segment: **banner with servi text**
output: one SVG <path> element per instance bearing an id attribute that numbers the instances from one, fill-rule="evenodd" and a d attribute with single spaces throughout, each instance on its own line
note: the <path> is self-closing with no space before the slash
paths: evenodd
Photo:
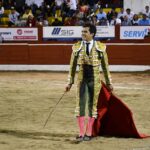
<path id="1" fill-rule="evenodd" d="M 134 39 L 132 40 L 139 39 L 144 39 L 145 36 L 149 34 L 148 33 L 150 32 L 150 26 L 121 26 L 120 29 L 120 39 Z"/>
<path id="2" fill-rule="evenodd" d="M 0 28 L 0 34 L 2 37 L 4 41 L 37 41 L 38 39 L 38 29 L 36 28 Z"/>
<path id="3" fill-rule="evenodd" d="M 82 30 L 82 26 L 54 26 L 56 27 L 53 26 L 49 27 L 43 27 L 43 39 L 61 39 L 65 40 L 76 39 L 80 39 L 81 37 Z M 98 38 L 114 38 L 115 36 L 115 30 L 114 26 L 97 26 L 97 33 L 95 37 Z"/>

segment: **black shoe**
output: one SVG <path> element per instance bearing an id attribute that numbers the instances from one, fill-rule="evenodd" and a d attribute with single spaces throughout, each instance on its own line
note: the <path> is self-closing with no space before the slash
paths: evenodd
<path id="1" fill-rule="evenodd" d="M 85 135 L 83 140 L 86 141 L 90 141 L 92 138 L 92 136 L 89 136 Z"/>
<path id="2" fill-rule="evenodd" d="M 76 139 L 77 142 L 82 142 L 84 139 L 84 137 L 82 136 L 77 136 Z"/>

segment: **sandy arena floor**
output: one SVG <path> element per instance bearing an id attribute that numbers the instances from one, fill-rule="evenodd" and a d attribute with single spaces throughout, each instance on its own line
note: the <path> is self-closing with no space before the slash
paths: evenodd
<path id="1" fill-rule="evenodd" d="M 144 139 L 123 138 L 109 137 L 98 137 L 89 142 L 83 142 L 79 144 L 75 144 L 75 137 L 78 133 L 78 129 L 74 115 L 76 85 L 74 85 L 70 92 L 66 94 L 53 113 L 45 128 L 43 128 L 44 123 L 48 116 L 49 112 L 55 105 L 63 93 L 67 82 L 67 73 L 39 72 L 0 72 L 0 150 L 89 150 L 93 149 L 96 150 L 150 150 L 150 138 Z M 114 92 L 118 97 L 122 98 L 125 103 L 129 106 L 133 113 L 136 126 L 139 132 L 150 135 L 150 72 L 145 73 L 112 73 L 112 77 L 115 89 Z"/>

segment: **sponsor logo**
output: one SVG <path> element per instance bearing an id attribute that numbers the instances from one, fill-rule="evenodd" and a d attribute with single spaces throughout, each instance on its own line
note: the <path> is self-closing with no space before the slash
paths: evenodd
<path id="1" fill-rule="evenodd" d="M 73 32 L 75 31 L 67 29 L 63 29 L 59 27 L 57 28 L 55 28 L 53 29 L 51 34 L 57 36 L 71 36 L 75 33 Z"/>
<path id="2" fill-rule="evenodd" d="M 61 28 L 54 28 L 52 32 L 52 35 L 58 35 L 60 32 Z"/>
<path id="3" fill-rule="evenodd" d="M 124 31 L 124 32 L 123 36 L 126 37 L 145 37 L 143 36 L 147 35 L 148 31 L 148 29 L 146 29 L 142 31 Z"/>
<path id="4" fill-rule="evenodd" d="M 22 29 L 18 29 L 17 32 L 18 35 L 22 35 Z"/>

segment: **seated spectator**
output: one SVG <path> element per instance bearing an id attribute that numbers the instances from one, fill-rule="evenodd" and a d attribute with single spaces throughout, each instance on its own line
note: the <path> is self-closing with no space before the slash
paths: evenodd
<path id="1" fill-rule="evenodd" d="M 67 5 L 69 6 L 69 10 L 67 14 L 68 17 L 72 17 L 76 11 L 77 9 L 77 1 L 75 0 L 67 0 Z"/>
<path id="2" fill-rule="evenodd" d="M 30 14 L 27 20 L 26 25 L 28 27 L 35 27 L 37 24 L 35 17 L 31 15 Z"/>
<path id="3" fill-rule="evenodd" d="M 143 13 L 142 17 L 143 18 L 139 20 L 139 25 L 143 26 L 148 25 L 150 25 L 150 20 L 145 13 L 144 15 Z"/>
<path id="4" fill-rule="evenodd" d="M 130 8 L 127 8 L 125 13 L 124 16 L 126 15 L 128 18 L 128 19 L 132 20 L 134 13 L 135 12 L 132 12 Z"/>
<path id="5" fill-rule="evenodd" d="M 150 11 L 149 6 L 145 6 L 145 10 L 142 12 L 147 15 L 146 16 L 150 19 Z"/>
<path id="6" fill-rule="evenodd" d="M 9 15 L 9 21 L 8 25 L 10 26 L 14 26 L 17 25 L 19 20 L 18 19 L 20 14 L 14 9 L 14 7 L 11 8 L 11 13 Z"/>
<path id="7" fill-rule="evenodd" d="M 62 13 L 64 2 L 64 0 L 55 0 L 55 5 L 53 7 L 53 16 L 56 16 L 56 11 L 58 10 Z M 57 17 L 59 17 L 58 15 Z"/>
<path id="8" fill-rule="evenodd" d="M 34 3 L 39 9 L 41 7 L 44 2 L 44 0 L 34 0 L 33 4 Z"/>
<path id="9" fill-rule="evenodd" d="M 3 17 L 4 12 L 4 8 L 2 2 L 0 0 L 0 18 Z"/>
<path id="10" fill-rule="evenodd" d="M 76 17 L 74 15 L 73 17 L 69 17 L 66 21 L 65 19 L 64 25 L 67 26 L 75 26 L 76 24 Z"/>
<path id="11" fill-rule="evenodd" d="M 121 23 L 122 26 L 131 26 L 132 25 L 131 20 L 127 17 L 129 16 L 125 15 Z"/>
<path id="12" fill-rule="evenodd" d="M 79 11 L 83 13 L 84 14 L 88 12 L 89 8 L 86 2 L 82 1 L 80 6 L 79 7 Z"/>
<path id="13" fill-rule="evenodd" d="M 121 11 L 118 13 L 117 18 L 120 18 L 125 16 L 124 8 L 121 8 Z"/>
<path id="14" fill-rule="evenodd" d="M 110 23 L 111 21 L 113 18 L 113 17 L 118 15 L 119 14 L 115 11 L 114 7 L 110 12 L 107 13 L 107 18 Z"/>
<path id="15" fill-rule="evenodd" d="M 107 18 L 103 18 L 99 20 L 98 25 L 101 26 L 108 26 L 109 24 L 109 20 L 108 22 Z"/>
<path id="16" fill-rule="evenodd" d="M 76 17 L 76 21 L 75 25 L 78 26 L 83 26 L 85 22 L 84 21 L 84 17 L 83 19 Z"/>
<path id="17" fill-rule="evenodd" d="M 139 18 L 137 14 L 134 14 L 133 19 L 131 21 L 132 25 L 137 26 L 139 25 Z"/>
<path id="18" fill-rule="evenodd" d="M 25 4 L 29 7 L 30 7 L 34 4 L 34 0 L 25 0 Z"/>
<path id="19" fill-rule="evenodd" d="M 52 24 L 52 26 L 63 26 L 63 23 L 56 18 L 55 19 L 55 20 Z"/>
<path id="20" fill-rule="evenodd" d="M 94 14 L 91 18 L 91 23 L 95 25 L 98 25 L 97 16 L 95 15 Z"/>
<path id="21" fill-rule="evenodd" d="M 101 20 L 102 18 L 106 18 L 106 14 L 101 7 L 100 10 L 98 14 L 97 15 L 97 20 Z"/>
<path id="22" fill-rule="evenodd" d="M 4 8 L 1 1 L 0 2 L 0 25 L 1 23 L 1 19 L 3 16 L 4 12 Z"/>
<path id="23" fill-rule="evenodd" d="M 25 0 L 14 0 L 14 4 L 16 11 L 20 13 L 20 15 L 22 15 L 24 11 L 25 7 Z"/>
<path id="24" fill-rule="evenodd" d="M 112 20 L 110 22 L 110 26 L 121 25 L 121 19 L 116 17 L 116 15 L 114 15 L 113 17 L 112 15 Z"/>
<path id="25" fill-rule="evenodd" d="M 27 7 L 25 10 L 24 14 L 22 15 L 21 19 L 26 20 L 27 20 L 29 16 L 33 16 L 32 12 L 30 8 L 31 7 Z"/>
<path id="26" fill-rule="evenodd" d="M 49 26 L 48 17 L 49 16 L 44 16 L 43 19 L 43 26 Z"/>
<path id="27" fill-rule="evenodd" d="M 11 9 L 11 7 L 14 7 L 14 1 L 12 0 L 3 0 L 3 5 L 5 9 Z"/>

